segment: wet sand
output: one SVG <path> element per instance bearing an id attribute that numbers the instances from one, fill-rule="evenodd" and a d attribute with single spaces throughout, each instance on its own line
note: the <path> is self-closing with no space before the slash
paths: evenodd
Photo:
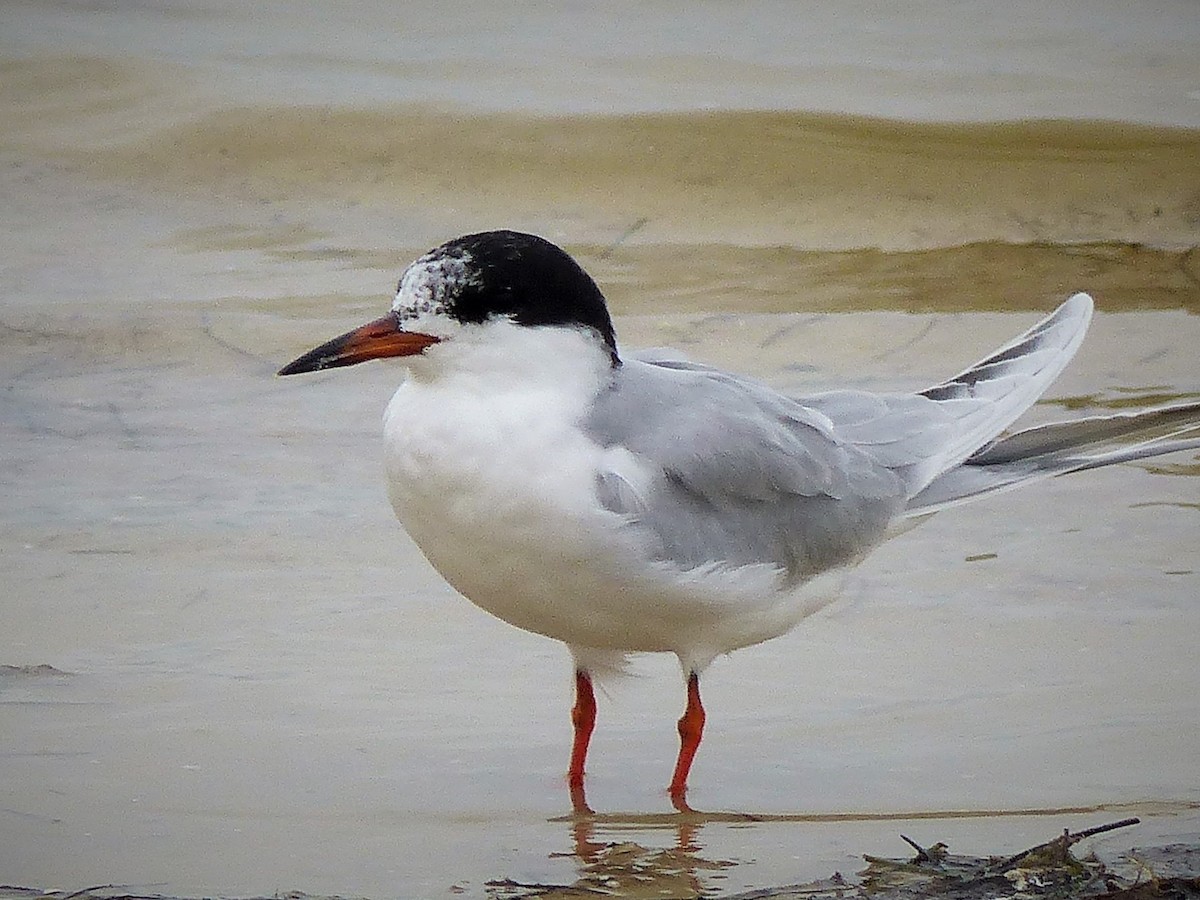
<path id="1" fill-rule="evenodd" d="M 1107 122 L 1043 121 L 969 125 L 903 122 L 796 112 L 741 111 L 540 117 L 475 112 L 445 113 L 417 106 L 373 109 L 290 106 L 229 107 L 164 124 L 159 86 L 168 76 L 153 67 L 66 58 L 7 64 L 5 74 L 16 87 L 20 144 L 78 170 L 121 181 L 131 180 L 187 195 L 217 193 L 242 203 L 381 207 L 397 219 L 444 210 L 465 221 L 504 221 L 569 231 L 574 240 L 625 235 L 636 245 L 670 243 L 802 247 L 807 250 L 914 250 L 983 242 L 1056 243 L 1120 242 L 1188 250 L 1200 223 L 1200 138 L 1191 130 Z M 74 102 L 81 81 L 88 83 L 86 114 Z"/>
<path id="2" fill-rule="evenodd" d="M 377 897 L 484 895 L 487 880 L 572 884 L 598 845 L 629 840 L 711 891 L 729 892 L 858 870 L 860 853 L 898 854 L 897 831 L 969 852 L 1017 851 L 1058 829 L 1139 814 L 1137 835 L 1093 839 L 1099 849 L 1194 837 L 1200 830 L 1194 735 L 1200 730 L 1200 462 L 1192 455 L 1082 475 L 940 516 L 880 550 L 854 574 L 843 601 L 790 636 L 716 662 L 705 683 L 710 726 L 689 797 L 698 808 L 730 812 L 681 822 L 664 794 L 682 691 L 673 660 L 648 657 L 603 697 L 590 774 L 595 822 L 564 821 L 569 661 L 561 647 L 489 619 L 443 585 L 390 517 L 379 471 L 378 419 L 399 372 L 383 365 L 291 381 L 272 377 L 280 362 L 384 309 L 399 271 L 414 254 L 455 233 L 502 225 L 538 230 L 572 249 L 610 295 L 625 345 L 668 344 L 796 392 L 838 386 L 921 387 L 975 360 L 1076 288 L 1095 292 L 1100 311 L 1083 351 L 1032 419 L 1200 397 L 1200 135 L 1178 114 L 1121 122 L 1059 120 L 965 125 L 774 109 L 504 109 L 386 100 L 311 75 L 289 97 L 269 88 L 233 90 L 234 72 L 276 72 L 270 52 L 233 59 L 198 41 L 177 54 L 105 50 L 115 31 L 69 41 L 60 29 L 14 53 L 15 29 L 0 39 L 0 250 L 0 435 L 6 499 L 0 519 L 0 734 L 0 883 L 71 890 L 108 883 L 181 896 L 291 891 Z M 293 59 L 296 72 L 331 70 Z"/>

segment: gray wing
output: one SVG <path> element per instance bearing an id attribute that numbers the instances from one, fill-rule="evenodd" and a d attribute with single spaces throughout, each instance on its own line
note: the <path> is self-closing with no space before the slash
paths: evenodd
<path id="1" fill-rule="evenodd" d="M 922 391 L 921 396 L 935 401 L 955 417 L 957 434 L 945 446 L 921 487 L 942 473 L 961 463 L 995 438 L 1038 400 L 1071 360 L 1082 343 L 1093 314 L 1093 300 L 1087 293 L 1077 293 L 1066 300 L 1055 311 L 1028 330 L 984 359 L 949 380 Z"/>
<path id="2" fill-rule="evenodd" d="M 679 361 L 628 359 L 615 375 L 613 387 L 600 396 L 584 427 L 599 444 L 612 449 L 609 467 L 597 473 L 597 492 L 602 503 L 644 531 L 655 557 L 686 569 L 712 564 L 774 566 L 796 583 L 827 569 L 854 560 L 882 540 L 888 523 L 903 507 L 907 496 L 901 481 L 889 468 L 835 435 L 831 422 L 823 415 L 752 381 Z"/>
<path id="3" fill-rule="evenodd" d="M 601 395 L 584 426 L 595 441 L 614 450 L 610 466 L 596 475 L 600 502 L 644 529 L 660 558 L 686 568 L 714 563 L 774 565 L 795 582 L 856 559 L 883 539 L 889 522 L 927 485 L 989 443 L 1040 396 L 1077 350 L 1091 316 L 1091 298 L 1078 293 L 1024 334 L 950 380 L 917 394 L 878 394 L 842 390 L 793 401 L 752 380 L 659 355 L 631 359 L 615 374 L 612 388 Z"/>
<path id="4" fill-rule="evenodd" d="M 955 470 L 981 448 L 990 444 L 1040 397 L 1071 360 L 1084 338 L 1094 307 L 1088 294 L 1075 294 L 1037 324 L 984 359 L 950 379 L 916 394 L 871 394 L 863 392 L 834 392 L 808 398 L 804 403 L 829 417 L 839 438 L 853 443 L 901 476 L 911 499 L 946 473 Z"/>

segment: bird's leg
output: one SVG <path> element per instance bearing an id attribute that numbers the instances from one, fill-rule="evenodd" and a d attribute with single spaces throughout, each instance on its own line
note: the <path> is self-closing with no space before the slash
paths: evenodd
<path id="1" fill-rule="evenodd" d="M 695 755 L 702 737 L 705 720 L 705 712 L 700 699 L 698 673 L 694 671 L 689 674 L 687 685 L 687 708 L 678 722 L 678 730 L 680 737 L 680 749 L 671 783 L 669 787 L 669 793 L 673 804 L 679 812 L 691 812 L 686 800 L 687 778 Z"/>
<path id="2" fill-rule="evenodd" d="M 589 673 L 581 668 L 575 671 L 575 682 L 576 700 L 571 712 L 574 734 L 568 777 L 568 781 L 574 812 L 591 814 L 591 810 L 587 805 L 584 790 L 584 767 L 590 739 L 595 725 L 596 707 L 592 683 Z"/>

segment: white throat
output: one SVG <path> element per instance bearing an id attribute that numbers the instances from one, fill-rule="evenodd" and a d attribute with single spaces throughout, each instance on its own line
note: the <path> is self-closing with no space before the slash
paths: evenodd
<path id="1" fill-rule="evenodd" d="M 506 319 L 494 319 L 478 325 L 465 324 L 452 336 L 428 348 L 421 354 L 407 359 L 411 387 L 443 391 L 462 397 L 473 396 L 488 401 L 514 392 L 547 400 L 552 397 L 586 403 L 609 382 L 612 364 L 608 349 L 592 329 L 551 326 L 530 327 L 515 324 Z"/>

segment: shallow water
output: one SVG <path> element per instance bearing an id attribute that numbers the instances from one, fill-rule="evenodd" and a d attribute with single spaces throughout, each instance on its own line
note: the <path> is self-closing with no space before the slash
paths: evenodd
<path id="1" fill-rule="evenodd" d="M 275 380 L 281 362 L 380 311 L 409 258 L 454 233 L 501 225 L 535 229 L 569 246 L 607 290 L 627 345 L 668 344 L 796 392 L 833 386 L 921 387 L 979 358 L 1076 288 L 1094 291 L 1101 308 L 1087 344 L 1032 419 L 1200 396 L 1200 133 L 1195 15 L 1188 4 L 1155 6 L 1156 16 L 1070 8 L 980 37 L 982 20 L 938 19 L 962 39 L 939 57 L 922 22 L 950 8 L 932 3 L 902 24 L 854 7 L 801 42 L 776 33 L 777 7 L 757 5 L 734 38 L 716 8 L 667 46 L 643 37 L 632 16 L 601 30 L 600 44 L 528 56 L 549 37 L 600 27 L 586 11 L 532 19 L 488 42 L 497 12 L 458 22 L 447 43 L 427 39 L 443 21 L 419 9 L 402 29 L 366 3 L 352 25 L 281 3 L 248 14 L 235 7 L 8 4 L 0 15 L 0 365 L 3 369 L 0 664 L 0 684 L 0 883 L 69 888 L 112 882 L 163 893 L 240 895 L 290 889 L 378 897 L 484 893 L 487 880 L 567 883 L 605 857 L 595 845 L 624 840 L 665 856 L 641 867 L 683 889 L 732 891 L 857 870 L 861 852 L 899 855 L 898 831 L 966 853 L 1016 851 L 1058 831 L 1136 813 L 1139 844 L 1200 833 L 1195 736 L 1200 727 L 1200 463 L 1194 454 L 1083 475 L 939 516 L 883 548 L 854 573 L 843 601 L 789 636 L 717 661 L 704 680 L 710 724 L 688 797 L 697 808 L 751 814 L 679 820 L 665 796 L 683 690 L 673 660 L 648 657 L 603 696 L 588 782 L 595 822 L 564 821 L 570 665 L 561 647 L 489 619 L 442 584 L 390 517 L 379 471 L 378 419 L 399 372 L 381 365 L 301 379 Z M 845 39 L 845 60 L 823 57 L 818 34 Z M 944 123 L 1033 117 L 1064 120 L 1000 125 Z M 1122 56 L 1091 52 L 1121 34 Z"/>

